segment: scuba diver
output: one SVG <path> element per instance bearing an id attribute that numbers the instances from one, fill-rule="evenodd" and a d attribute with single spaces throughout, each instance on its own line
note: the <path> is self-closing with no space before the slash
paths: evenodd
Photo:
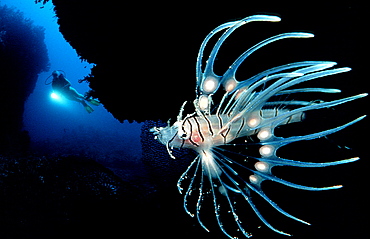
<path id="1" fill-rule="evenodd" d="M 91 97 L 91 92 L 87 92 L 85 96 L 79 93 L 72 87 L 71 88 L 71 83 L 66 79 L 65 74 L 64 74 L 59 71 L 55 70 L 52 74 L 53 79 L 51 83 L 53 89 L 55 93 L 58 93 L 68 99 L 74 101 L 81 103 L 85 109 L 88 113 L 91 113 L 95 110 L 85 102 L 87 102 L 91 104 L 96 106 L 101 105 L 99 101 Z M 46 81 L 45 84 L 47 84 Z"/>

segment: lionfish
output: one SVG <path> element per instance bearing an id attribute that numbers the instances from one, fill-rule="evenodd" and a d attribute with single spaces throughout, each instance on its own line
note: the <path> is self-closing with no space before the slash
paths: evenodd
<path id="1" fill-rule="evenodd" d="M 218 225 L 224 234 L 230 238 L 234 238 L 224 225 L 231 223 L 225 221 L 222 216 L 226 211 L 233 219 L 234 228 L 248 238 L 252 236 L 244 227 L 235 207 L 236 203 L 235 198 L 240 197 L 247 202 L 259 219 L 268 227 L 279 234 L 290 235 L 273 227 L 262 215 L 252 200 L 251 194 L 256 193 L 280 213 L 290 218 L 309 225 L 310 224 L 284 211 L 263 192 L 261 185 L 263 181 L 270 180 L 294 188 L 315 191 L 327 190 L 340 188 L 341 185 L 326 187 L 313 187 L 296 184 L 277 177 L 272 173 L 272 168 L 276 166 L 315 167 L 324 167 L 354 162 L 360 158 L 356 157 L 338 161 L 321 163 L 297 161 L 278 157 L 275 152 L 280 148 L 293 142 L 316 139 L 339 131 L 361 120 L 365 115 L 338 127 L 315 133 L 300 136 L 280 137 L 275 135 L 274 131 L 277 127 L 297 122 L 301 122 L 304 118 L 305 112 L 334 106 L 364 97 L 368 94 L 362 94 L 331 101 L 280 100 L 281 96 L 312 92 L 319 93 L 337 93 L 341 90 L 329 88 L 290 88 L 301 83 L 323 77 L 350 71 L 349 67 L 335 68 L 336 62 L 324 61 L 307 61 L 291 63 L 266 70 L 246 80 L 240 81 L 236 80 L 236 72 L 243 61 L 254 52 L 267 44 L 280 40 L 290 38 L 312 38 L 314 34 L 301 32 L 292 32 L 277 35 L 260 42 L 247 50 L 234 61 L 222 76 L 216 75 L 213 70 L 216 57 L 222 44 L 236 29 L 247 23 L 256 21 L 279 22 L 280 18 L 276 16 L 264 15 L 253 15 L 240 20 L 225 23 L 217 27 L 207 35 L 201 45 L 196 62 L 196 97 L 194 103 L 195 112 L 182 117 L 186 101 L 182 106 L 174 124 L 163 127 L 155 127 L 150 130 L 158 141 L 166 146 L 169 155 L 174 158 L 172 148 L 191 148 L 198 154 L 181 176 L 177 184 L 179 192 L 184 194 L 184 208 L 191 217 L 196 216 L 200 225 L 208 231 L 201 219 L 202 203 L 207 196 L 213 198 L 214 212 Z M 215 44 L 203 70 L 202 65 L 203 55 L 206 45 L 213 36 L 220 31 L 224 31 Z M 256 156 L 252 156 L 248 151 L 249 145 L 257 145 L 258 152 Z M 193 196 L 195 207 L 193 214 L 188 207 L 188 201 Z M 218 90 L 222 90 L 217 102 L 212 98 Z M 184 181 L 188 189 L 184 190 Z M 249 140 L 253 135 L 255 140 Z"/>

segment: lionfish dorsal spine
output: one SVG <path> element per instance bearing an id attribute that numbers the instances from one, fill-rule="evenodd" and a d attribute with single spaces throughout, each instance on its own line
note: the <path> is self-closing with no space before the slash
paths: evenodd
<path id="1" fill-rule="evenodd" d="M 277 229 L 269 223 L 255 205 L 254 200 L 262 199 L 283 215 L 305 224 L 310 224 L 290 214 L 281 208 L 262 191 L 263 181 L 272 181 L 293 188 L 312 191 L 321 191 L 341 188 L 341 185 L 321 187 L 306 186 L 285 180 L 273 174 L 273 167 L 288 166 L 314 168 L 338 165 L 358 161 L 358 157 L 329 162 L 306 162 L 279 157 L 276 152 L 282 147 L 295 142 L 312 140 L 325 137 L 344 129 L 362 120 L 365 116 L 359 117 L 349 122 L 333 128 L 312 133 L 283 137 L 275 134 L 275 129 L 290 124 L 301 122 L 305 120 L 307 112 L 332 107 L 365 97 L 367 93 L 360 94 L 329 101 L 317 100 L 304 100 L 293 98 L 302 94 L 318 93 L 323 94 L 341 94 L 341 90 L 333 88 L 305 87 L 298 88 L 299 84 L 350 71 L 349 67 L 335 68 L 336 62 L 328 61 L 307 61 L 295 62 L 268 69 L 249 78 L 241 80 L 236 78 L 236 72 L 245 59 L 262 47 L 279 40 L 294 38 L 312 38 L 314 34 L 301 32 L 292 32 L 276 35 L 256 44 L 242 53 L 230 66 L 223 75 L 215 75 L 214 65 L 219 51 L 226 39 L 237 29 L 247 23 L 257 21 L 280 22 L 279 16 L 255 15 L 243 19 L 222 24 L 209 33 L 201 44 L 196 63 L 196 96 L 194 102 L 194 112 L 183 117 L 185 102 L 181 108 L 175 124 L 162 128 L 155 128 L 151 130 L 159 141 L 166 145 L 169 154 L 173 157 L 171 148 L 191 148 L 198 154 L 177 182 L 178 191 L 184 194 L 184 208 L 189 215 L 196 217 L 199 223 L 205 230 L 210 231 L 203 221 L 203 203 L 211 198 L 217 223 L 222 232 L 229 238 L 236 238 L 238 232 L 248 238 L 252 235 L 247 232 L 237 209 L 239 200 L 234 199 L 239 198 L 245 201 L 260 220 L 270 229 L 280 234 L 290 235 Z M 223 32 L 213 47 L 204 67 L 202 65 L 205 49 L 210 39 L 220 32 Z M 233 222 L 236 230 L 229 230 L 227 220 Z"/>

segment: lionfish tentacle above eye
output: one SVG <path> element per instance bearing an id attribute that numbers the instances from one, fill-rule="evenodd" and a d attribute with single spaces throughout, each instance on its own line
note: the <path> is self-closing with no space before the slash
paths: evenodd
<path id="1" fill-rule="evenodd" d="M 311 38 L 314 34 L 298 32 L 285 33 L 271 37 L 253 46 L 240 55 L 221 76 L 214 74 L 214 64 L 220 48 L 227 38 L 238 28 L 249 22 L 260 21 L 279 22 L 280 18 L 276 16 L 256 15 L 239 20 L 222 24 L 209 33 L 201 44 L 196 63 L 196 97 L 194 101 L 194 112 L 183 117 L 185 102 L 181 107 L 177 120 L 173 125 L 151 129 L 156 139 L 166 146 L 172 158 L 171 148 L 190 148 L 196 151 L 198 155 L 179 179 L 177 185 L 179 192 L 184 194 L 184 208 L 189 215 L 197 218 L 198 222 L 205 230 L 210 231 L 203 221 L 206 210 L 202 208 L 208 201 L 212 202 L 217 223 L 222 232 L 230 238 L 236 238 L 235 234 L 241 234 L 248 238 L 252 235 L 247 232 L 238 211 L 240 200 L 244 201 L 267 227 L 280 234 L 290 235 L 275 228 L 266 220 L 253 201 L 261 198 L 284 216 L 309 225 L 310 224 L 290 214 L 282 209 L 263 192 L 261 185 L 267 180 L 298 189 L 314 191 L 320 191 L 340 188 L 342 186 L 315 187 L 300 185 L 274 176 L 271 169 L 276 166 L 287 166 L 317 168 L 338 165 L 353 162 L 360 158 L 356 157 L 332 162 L 307 162 L 281 158 L 276 155 L 278 149 L 294 142 L 312 140 L 332 134 L 360 121 L 364 116 L 337 127 L 310 134 L 286 137 L 275 136 L 275 128 L 304 120 L 306 112 L 335 106 L 367 96 L 366 93 L 330 101 L 283 100 L 285 97 L 302 93 L 340 93 L 340 89 L 328 88 L 293 88 L 302 83 L 350 71 L 350 67 L 334 68 L 337 63 L 328 61 L 308 61 L 296 62 L 271 68 L 245 80 L 238 81 L 235 76 L 237 70 L 245 59 L 260 48 L 276 41 L 289 38 Z M 203 69 L 202 63 L 204 51 L 210 39 L 223 30 L 222 34 L 216 42 Z M 250 153 L 250 147 L 257 147 L 259 156 Z M 258 195 L 252 202 L 252 194 Z"/>

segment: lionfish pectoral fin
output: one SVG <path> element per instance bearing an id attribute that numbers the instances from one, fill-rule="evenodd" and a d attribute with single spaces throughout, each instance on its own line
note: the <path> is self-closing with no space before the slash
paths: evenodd
<path id="1" fill-rule="evenodd" d="M 194 120 L 197 125 L 192 128 L 200 133 L 209 129 L 211 137 L 222 135 L 225 139 L 222 143 L 210 140 L 203 144 L 193 144 L 199 154 L 180 178 L 177 185 L 180 193 L 184 190 L 183 185 L 187 184 L 186 190 L 184 194 L 184 208 L 189 215 L 197 218 L 198 222 L 205 230 L 210 231 L 203 223 L 201 219 L 201 212 L 205 211 L 201 205 L 209 200 L 213 200 L 214 212 L 218 226 L 227 237 L 233 238 L 229 232 L 229 224 L 225 220 L 233 218 L 235 222 L 231 227 L 243 233 L 248 238 L 252 235 L 245 231 L 237 212 L 239 201 L 236 197 L 244 198 L 261 221 L 272 230 L 282 235 L 291 236 L 291 235 L 276 229 L 264 218 L 252 200 L 251 194 L 258 195 L 280 213 L 287 217 L 308 225 L 310 224 L 284 211 L 262 191 L 261 184 L 265 179 L 290 187 L 304 190 L 319 191 L 342 188 L 340 185 L 325 187 L 313 187 L 296 184 L 279 178 L 272 174 L 271 168 L 275 166 L 322 167 L 342 164 L 357 161 L 358 157 L 325 163 L 303 162 L 280 158 L 276 156 L 277 149 L 293 142 L 316 139 L 339 131 L 363 119 L 365 115 L 345 124 L 334 128 L 311 134 L 283 138 L 274 136 L 274 128 L 290 123 L 303 121 L 302 117 L 306 111 L 328 108 L 367 96 L 367 94 L 361 94 L 337 100 L 314 102 L 298 100 L 282 100 L 281 95 L 312 92 L 325 93 L 340 93 L 339 89 L 325 88 L 305 88 L 291 89 L 297 85 L 315 79 L 350 71 L 349 67 L 329 69 L 337 63 L 326 61 L 308 61 L 291 63 L 266 70 L 244 81 L 237 81 L 236 72 L 246 58 L 262 47 L 279 40 L 293 38 L 312 38 L 314 34 L 301 32 L 293 32 L 276 35 L 258 43 L 245 51 L 232 63 L 223 75 L 215 75 L 214 66 L 220 48 L 228 37 L 239 27 L 249 22 L 256 21 L 267 21 L 276 22 L 281 20 L 278 16 L 256 15 L 240 20 L 222 24 L 209 33 L 202 43 L 198 54 L 196 68 L 196 99 L 194 100 L 195 112 L 183 119 L 184 103 L 177 117 L 177 122 L 183 122 L 191 117 L 203 118 L 205 125 L 200 125 L 201 120 Z M 203 71 L 202 67 L 203 55 L 206 45 L 213 36 L 220 31 L 224 32 L 218 39 L 212 49 Z M 260 157 L 254 157 L 242 154 L 247 147 L 252 144 L 261 146 L 259 150 Z M 212 98 L 222 86 L 225 93 L 217 107 L 211 108 L 214 104 Z M 218 145 L 239 147 L 235 152 L 227 151 L 218 152 Z M 263 112 L 272 106 L 278 111 L 270 117 L 264 116 Z M 259 141 L 237 141 L 240 137 L 249 136 L 254 140 L 254 133 Z M 171 158 L 175 158 L 172 153 L 172 147 L 169 143 L 165 145 Z M 189 204 L 195 204 L 195 213 L 189 210 Z M 253 170 L 249 160 L 257 160 Z M 211 121 L 211 116 L 218 116 L 218 122 Z M 249 180 L 242 177 L 245 170 L 249 176 Z M 236 160 L 226 157 L 230 154 L 234 155 Z M 159 130 L 154 129 L 154 134 L 159 134 Z M 249 134 L 241 132 L 247 130 Z M 226 138 L 228 134 L 233 137 Z"/>
<path id="2" fill-rule="evenodd" d="M 314 187 L 301 185 L 290 182 L 279 178 L 275 176 L 266 174 L 256 171 L 254 171 L 255 174 L 265 179 L 279 183 L 290 187 L 304 190 L 313 191 L 321 191 L 326 190 L 337 189 L 342 187 L 342 185 L 337 185 L 325 187 Z"/>
<path id="3" fill-rule="evenodd" d="M 312 162 L 304 162 L 302 161 L 290 160 L 282 158 L 278 157 L 280 158 L 271 158 L 273 159 L 267 158 L 263 158 L 264 161 L 268 162 L 273 163 L 277 166 L 286 166 L 305 167 L 324 167 L 337 165 L 344 164 L 357 161 L 358 159 L 359 161 L 359 157 L 355 157 L 347 159 L 340 160 L 331 162 L 318 163 Z"/>
<path id="4" fill-rule="evenodd" d="M 280 234 L 288 236 L 292 236 L 292 235 L 279 230 L 273 227 L 262 215 L 249 197 L 243 193 L 243 195 L 245 199 L 251 207 L 254 212 L 263 223 L 272 230 Z"/>
<path id="5" fill-rule="evenodd" d="M 268 227 L 274 231 L 282 235 L 291 236 L 291 234 L 286 233 L 273 227 L 262 215 L 257 208 L 250 197 L 248 188 L 255 192 L 260 196 L 279 212 L 284 215 L 290 218 L 305 224 L 309 225 L 311 224 L 294 216 L 288 213 L 282 209 L 275 203 L 271 199 L 266 196 L 260 188 L 260 183 L 253 184 L 246 181 L 238 174 L 234 172 L 236 171 L 224 161 L 220 160 L 217 160 L 217 165 L 222 171 L 223 176 L 224 174 L 230 183 L 230 185 L 221 180 L 220 176 L 217 177 L 218 183 L 215 183 L 223 185 L 219 188 L 223 188 L 220 192 L 228 199 L 229 207 L 234 216 L 236 221 L 239 228 L 248 238 L 252 235 L 245 231 L 238 216 L 235 211 L 233 202 L 230 199 L 228 191 L 230 191 L 236 194 L 242 195 L 244 199 L 248 202 L 252 209 L 262 222 Z M 217 202 L 216 196 L 214 192 L 215 188 L 212 188 L 214 199 L 216 215 L 218 215 L 219 206 Z M 241 188 L 241 184 L 237 182 L 237 178 L 242 181 L 243 181 L 246 186 L 244 190 Z M 227 159 L 227 156 L 221 156 L 221 154 L 217 157 Z M 219 217 L 218 221 L 222 230 L 222 224 Z M 215 179 L 210 179 L 213 186 Z M 225 231 L 223 232 L 229 236 Z M 229 162 L 232 162 L 231 158 Z M 208 176 L 211 177 L 211 175 Z"/>
<path id="6" fill-rule="evenodd" d="M 169 155 L 172 159 L 176 159 L 176 157 L 172 154 L 172 150 L 169 145 L 169 143 L 167 143 L 166 146 L 167 151 Z"/>

